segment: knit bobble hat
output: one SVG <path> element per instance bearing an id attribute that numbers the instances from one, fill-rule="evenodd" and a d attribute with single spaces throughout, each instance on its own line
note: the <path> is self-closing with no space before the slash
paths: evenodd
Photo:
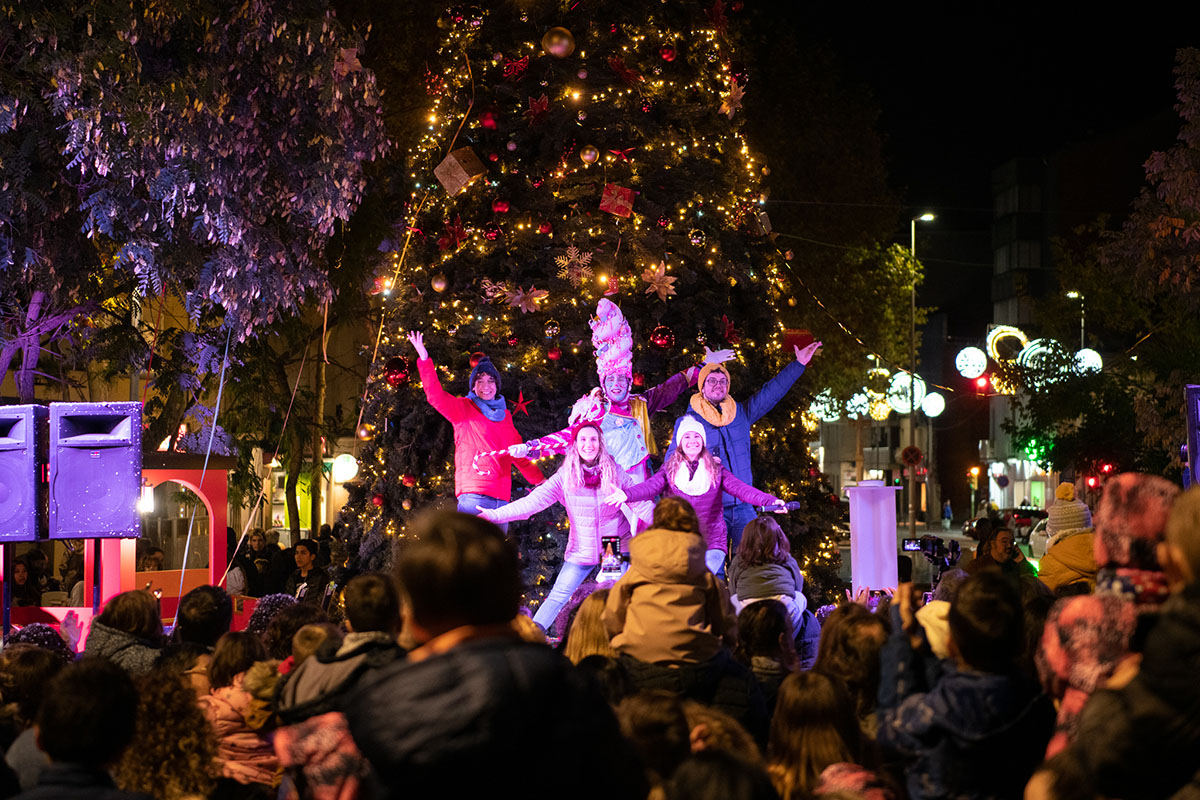
<path id="1" fill-rule="evenodd" d="M 1093 525 L 1091 511 L 1084 502 L 1075 498 L 1074 484 L 1064 482 L 1059 484 L 1056 491 L 1056 502 L 1048 509 L 1047 532 L 1052 535 L 1063 531 L 1089 528 Z"/>
<path id="2" fill-rule="evenodd" d="M 1102 568 L 1111 566 L 1155 570 L 1160 569 L 1155 551 L 1158 543 L 1164 540 L 1166 521 L 1173 503 L 1180 491 L 1179 487 L 1161 477 L 1136 473 L 1124 473 L 1107 481 L 1097 512 L 1094 545 L 1096 564 Z"/>
<path id="3" fill-rule="evenodd" d="M 693 432 L 698 434 L 701 438 L 702 442 L 706 442 L 706 433 L 701 421 L 691 414 L 686 414 L 681 418 L 675 433 L 677 447 L 682 441 L 683 435 L 687 432 Z"/>
<path id="4" fill-rule="evenodd" d="M 497 393 L 501 391 L 501 378 L 499 372 L 489 358 L 485 356 L 478 361 L 475 367 L 472 368 L 469 378 L 468 387 L 469 391 L 474 391 L 475 382 L 481 374 L 486 374 L 491 376 L 496 383 Z"/>

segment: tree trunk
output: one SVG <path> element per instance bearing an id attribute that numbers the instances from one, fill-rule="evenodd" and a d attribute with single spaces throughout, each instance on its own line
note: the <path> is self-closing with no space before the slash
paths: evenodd
<path id="1" fill-rule="evenodd" d="M 319 353 L 314 381 L 315 410 L 312 443 L 312 464 L 310 489 L 311 505 L 310 520 L 313 538 L 317 536 L 321 523 L 321 500 L 323 485 L 323 458 L 322 435 L 324 428 L 324 409 L 326 389 L 326 366 L 323 353 Z"/>
<path id="2" fill-rule="evenodd" d="M 293 544 L 300 539 L 300 527 L 298 493 L 298 483 L 304 458 L 302 453 L 299 435 L 292 435 L 293 446 L 289 448 L 287 479 L 285 485 L 285 495 L 288 514 L 288 521 Z"/>
<path id="3" fill-rule="evenodd" d="M 861 414 L 855 422 L 856 442 L 855 450 L 856 480 L 861 483 L 863 481 L 865 473 L 865 453 L 863 441 L 863 432 L 866 424 L 866 420 Z"/>
<path id="4" fill-rule="evenodd" d="M 35 395 L 34 381 L 40 350 L 39 345 L 40 339 L 36 329 L 46 298 L 44 290 L 36 290 L 31 297 L 25 321 L 24 329 L 18 337 L 19 345 L 22 355 L 21 366 L 15 376 L 19 402 L 24 405 L 34 403 Z"/>

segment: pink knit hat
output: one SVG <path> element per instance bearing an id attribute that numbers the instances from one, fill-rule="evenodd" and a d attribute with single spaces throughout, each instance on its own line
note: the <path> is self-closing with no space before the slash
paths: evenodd
<path id="1" fill-rule="evenodd" d="M 593 332 L 592 343 L 596 353 L 597 372 L 602 383 L 608 375 L 623 374 L 632 379 L 632 336 L 630 328 L 619 307 L 606 298 L 602 298 L 597 305 L 597 316 L 590 320 L 589 324 Z"/>
<path id="2" fill-rule="evenodd" d="M 1180 491 L 1179 487 L 1161 477 L 1137 473 L 1123 473 L 1107 481 L 1095 517 L 1094 555 L 1097 565 L 1102 568 L 1110 566 L 1158 570 L 1156 545 L 1164 539 L 1166 521 L 1172 505 Z"/>

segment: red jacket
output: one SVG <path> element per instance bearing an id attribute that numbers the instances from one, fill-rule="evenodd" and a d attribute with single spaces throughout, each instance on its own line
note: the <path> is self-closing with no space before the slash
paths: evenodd
<path id="1" fill-rule="evenodd" d="M 511 500 L 511 467 L 515 465 L 532 485 L 540 484 L 544 479 L 540 470 L 527 459 L 513 459 L 506 455 L 483 457 L 475 465 L 474 458 L 477 453 L 500 450 L 523 441 L 513 425 L 511 413 L 506 410 L 504 419 L 498 422 L 489 421 L 470 398 L 452 396 L 442 388 L 435 366 L 430 359 L 420 359 L 418 365 L 423 389 L 429 404 L 453 425 L 455 450 L 455 496 L 477 493 L 505 501 Z"/>

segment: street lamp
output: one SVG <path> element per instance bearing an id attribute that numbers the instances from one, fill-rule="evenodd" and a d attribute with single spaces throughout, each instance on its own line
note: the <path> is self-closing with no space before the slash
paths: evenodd
<path id="1" fill-rule="evenodd" d="M 928 222 L 936 219 L 934 214 L 927 212 L 910 220 L 910 253 L 913 263 L 913 277 L 910 289 L 910 336 L 909 425 L 909 438 L 911 447 L 916 445 L 915 424 L 917 405 L 915 401 L 916 363 L 915 334 L 915 278 L 916 260 L 915 247 L 916 221 Z M 909 491 L 909 538 L 916 538 L 916 464 L 909 467 L 908 487 Z"/>
<path id="2" fill-rule="evenodd" d="M 1085 338 L 1085 299 L 1083 294 L 1077 291 L 1067 291 L 1066 296 L 1071 299 L 1079 299 L 1080 303 L 1080 350 L 1086 349 Z"/>

